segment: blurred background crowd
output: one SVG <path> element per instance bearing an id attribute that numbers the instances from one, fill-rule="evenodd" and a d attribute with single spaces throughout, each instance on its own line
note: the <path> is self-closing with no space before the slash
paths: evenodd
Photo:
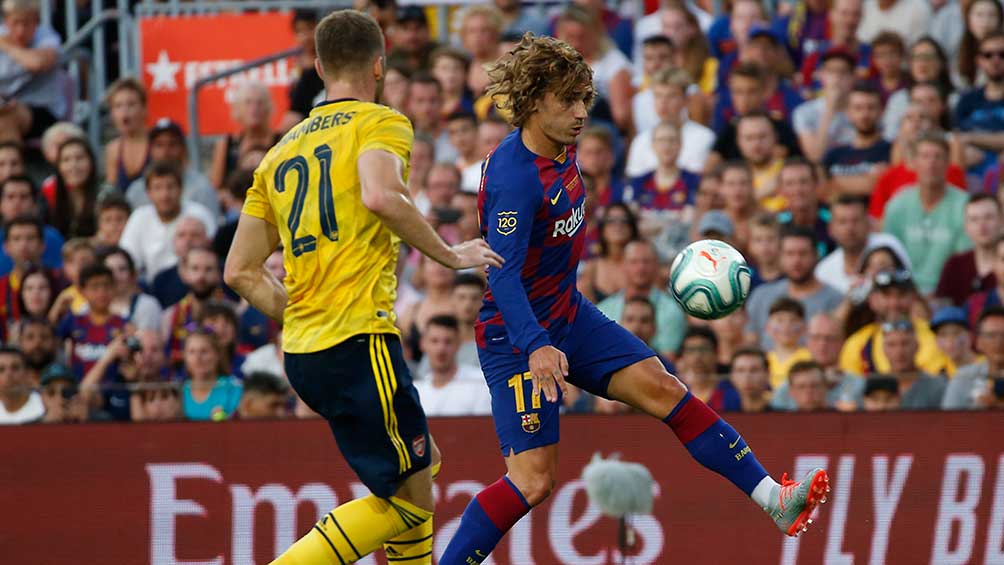
<path id="1" fill-rule="evenodd" d="M 379 21 L 389 41 L 383 102 L 410 117 L 416 131 L 407 184 L 416 203 L 447 241 L 479 237 L 477 201 L 481 162 L 510 129 L 486 95 L 486 65 L 511 48 L 525 32 L 554 35 L 575 47 L 592 66 L 599 97 L 578 143 L 577 158 L 587 189 L 587 247 L 578 281 L 581 293 L 651 346 L 694 393 L 720 412 L 982 409 L 1004 408 L 1004 18 L 999 0 L 665 0 L 657 4 L 580 0 L 565 4 L 528 4 L 505 0 L 451 8 L 451 33 L 433 37 L 426 9 L 389 0 L 356 2 Z M 160 116 L 137 77 L 121 76 L 102 95 L 103 143 L 96 147 L 73 120 L 59 52 L 62 30 L 41 24 L 37 0 L 4 0 L 0 34 L 0 339 L 0 423 L 313 417 L 288 386 L 283 373 L 280 327 L 224 287 L 221 270 L 254 169 L 272 144 L 324 97 L 314 66 L 313 29 L 322 13 L 295 11 L 291 25 L 303 50 L 280 129 L 274 131 L 272 100 L 265 85 L 251 81 L 235 86 L 231 106 L 237 129 L 220 138 L 201 140 L 214 151 L 193 163 L 182 126 Z M 483 273 L 452 271 L 405 249 L 399 267 L 398 322 L 421 400 L 429 415 L 489 414 L 490 397 L 479 368 L 473 328 L 486 284 Z M 713 323 L 688 318 L 667 291 L 668 267 L 683 246 L 705 237 L 735 244 L 755 269 L 754 286 L 744 309 Z M 572 389 L 562 400 L 567 412 L 627 413 L 628 407 Z M 267 264 L 280 279 L 284 274 L 281 250 Z M 83 14 L 91 2 L 73 0 Z"/>

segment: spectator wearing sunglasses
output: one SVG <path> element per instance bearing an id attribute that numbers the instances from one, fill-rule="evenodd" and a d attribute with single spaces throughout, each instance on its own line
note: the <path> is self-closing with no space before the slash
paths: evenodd
<path id="1" fill-rule="evenodd" d="M 880 326 L 883 338 L 883 351 L 890 364 L 890 375 L 897 380 L 901 409 L 929 410 L 940 408 L 946 387 L 946 380 L 941 376 L 934 377 L 916 366 L 916 357 L 919 346 L 914 324 L 907 318 L 899 318 L 884 322 Z"/>
<path id="2" fill-rule="evenodd" d="M 42 394 L 42 401 L 45 408 L 45 414 L 41 422 L 48 423 L 74 423 L 86 421 L 88 417 L 88 406 L 84 397 L 80 394 L 77 382 L 68 367 L 58 363 L 53 363 L 42 372 L 40 383 Z"/>
<path id="3" fill-rule="evenodd" d="M 918 296 L 911 272 L 903 270 L 877 272 L 872 281 L 872 288 L 867 298 L 867 302 L 876 320 L 863 326 L 847 339 L 840 354 L 840 366 L 844 371 L 855 375 L 864 376 L 876 373 L 890 373 L 892 367 L 885 351 L 882 324 L 906 318 L 912 322 L 917 342 L 915 365 L 928 374 L 940 374 L 948 364 L 947 358 L 938 347 L 934 334 L 926 320 L 913 317 L 913 312 Z"/>
<path id="4" fill-rule="evenodd" d="M 971 165 L 970 171 L 979 173 L 994 164 L 996 155 L 1004 150 L 1004 31 L 998 30 L 985 35 L 980 42 L 979 54 L 977 59 L 980 69 L 986 78 L 986 82 L 983 86 L 970 90 L 961 96 L 955 109 L 957 123 L 962 133 L 957 134 L 959 139 L 967 148 L 967 164 Z"/>

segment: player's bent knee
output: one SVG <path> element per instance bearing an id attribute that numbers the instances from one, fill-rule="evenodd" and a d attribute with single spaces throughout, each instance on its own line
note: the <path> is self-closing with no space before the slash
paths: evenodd
<path id="1" fill-rule="evenodd" d="M 552 472 L 538 472 L 515 475 L 510 471 L 510 479 L 517 487 L 530 506 L 536 506 L 548 498 L 553 491 L 556 485 L 556 479 Z"/>

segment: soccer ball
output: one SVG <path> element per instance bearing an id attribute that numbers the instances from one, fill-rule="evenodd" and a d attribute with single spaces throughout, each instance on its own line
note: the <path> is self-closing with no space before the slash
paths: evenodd
<path id="1" fill-rule="evenodd" d="M 742 306 L 750 291 L 752 272 L 741 253 L 727 243 L 716 240 L 699 240 L 687 246 L 673 261 L 670 273 L 670 291 L 686 312 L 693 317 L 707 320 L 725 317 Z"/>

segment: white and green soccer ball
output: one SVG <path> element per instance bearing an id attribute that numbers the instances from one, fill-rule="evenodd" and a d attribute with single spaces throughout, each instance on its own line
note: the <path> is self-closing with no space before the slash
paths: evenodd
<path id="1" fill-rule="evenodd" d="M 749 294 L 752 276 L 751 269 L 740 252 L 723 241 L 707 239 L 694 242 L 679 253 L 672 264 L 670 274 L 670 291 L 688 315 L 705 320 L 722 318 L 740 308 Z"/>

